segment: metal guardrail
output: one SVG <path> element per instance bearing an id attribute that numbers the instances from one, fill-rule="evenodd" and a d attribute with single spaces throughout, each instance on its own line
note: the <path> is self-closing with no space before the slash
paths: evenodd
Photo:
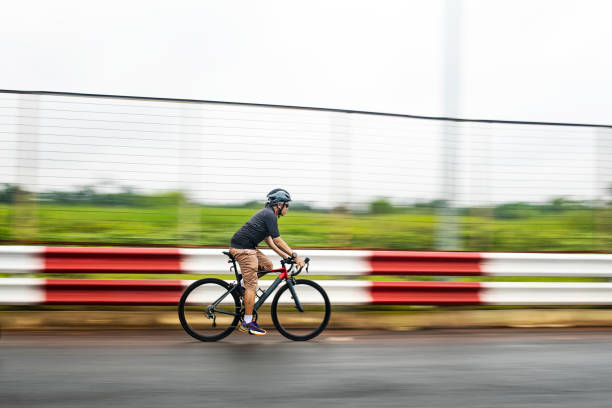
<path id="1" fill-rule="evenodd" d="M 612 305 L 612 283 L 579 283 L 569 282 L 557 283 L 509 282 L 384 282 L 368 281 L 326 280 L 317 282 L 324 287 L 333 305 Z M 176 305 L 184 289 L 194 281 L 188 280 L 112 280 L 64 279 L 35 279 L 5 278 L 0 280 L 0 304 L 9 305 Z M 264 289 L 273 281 L 260 281 L 260 287 Z"/>
<path id="2" fill-rule="evenodd" d="M 421 252 L 312 250 L 304 252 L 314 260 L 310 269 L 312 275 L 339 275 L 348 276 L 371 275 L 472 275 L 509 276 L 563 276 L 612 277 L 612 254 L 544 254 Z M 539 282 L 410 282 L 339 280 L 324 280 L 319 282 L 328 292 L 332 303 L 338 305 L 400 305 L 409 304 L 444 305 L 612 305 L 612 283 Z M 60 247 L 0 246 L 0 271 L 21 275 L 25 273 L 102 273 L 230 274 L 222 249 Z M 32 279 L 28 278 L 0 278 L 0 304 L 11 305 L 37 304 L 42 305 L 64 304 L 81 305 L 98 304 L 121 305 L 175 305 L 189 280 Z M 280 259 L 269 251 L 263 250 L 276 262 Z M 262 280 L 259 285 L 264 288 L 272 282 Z"/>
<path id="3" fill-rule="evenodd" d="M 437 252 L 407 251 L 314 250 L 304 250 L 304 254 L 313 259 L 310 271 L 312 275 L 390 275 L 479 276 L 541 276 L 612 277 L 612 254 L 501 253 Z M 35 246 L 0 246 L 0 273 L 99 273 L 230 274 L 227 257 L 221 253 L 227 248 L 134 248 L 110 247 L 57 247 Z M 270 250 L 262 251 L 276 263 L 281 259 Z"/>

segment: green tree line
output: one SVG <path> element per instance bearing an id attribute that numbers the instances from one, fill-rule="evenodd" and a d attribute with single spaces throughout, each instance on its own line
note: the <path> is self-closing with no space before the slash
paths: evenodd
<path id="1" fill-rule="evenodd" d="M 203 205 L 192 201 L 182 192 L 177 191 L 152 194 L 136 193 L 131 187 L 122 187 L 120 192 L 108 193 L 97 191 L 95 186 L 85 186 L 75 191 L 50 191 L 36 194 L 36 202 L 63 205 L 110 206 L 144 208 L 152 207 L 186 205 Z M 568 211 L 583 210 L 592 210 L 596 207 L 590 202 L 571 200 L 562 197 L 558 197 L 544 203 L 513 202 L 498 204 L 491 207 L 467 207 L 458 209 L 461 215 L 483 214 L 498 219 L 512 219 L 527 218 L 547 214 L 556 214 Z M 394 205 L 388 199 L 381 198 L 368 203 L 367 212 L 371 214 L 397 214 L 408 213 L 415 209 L 434 211 L 447 205 L 445 200 L 435 200 L 405 205 Z M 32 194 L 13 184 L 4 183 L 0 189 L 0 203 L 11 205 L 16 202 L 19 195 L 28 196 Z M 246 208 L 260 208 L 263 202 L 255 201 L 249 201 L 242 204 L 227 205 L 223 207 Z M 292 205 L 292 210 L 324 212 L 326 210 L 314 209 L 306 204 L 298 202 Z M 347 213 L 348 209 L 339 207 L 328 211 L 332 211 Z"/>

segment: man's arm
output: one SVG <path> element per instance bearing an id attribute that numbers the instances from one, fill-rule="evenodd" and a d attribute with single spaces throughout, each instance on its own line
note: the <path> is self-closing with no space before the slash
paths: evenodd
<path id="1" fill-rule="evenodd" d="M 272 239 L 273 243 L 282 251 L 290 256 L 294 252 L 285 242 L 280 236 L 277 237 Z M 295 261 L 300 267 L 304 267 L 305 265 L 304 261 L 300 258 L 296 257 Z"/>
<path id="2" fill-rule="evenodd" d="M 283 259 L 289 256 L 278 247 L 270 236 L 265 237 L 265 241 L 270 248 L 275 252 Z"/>

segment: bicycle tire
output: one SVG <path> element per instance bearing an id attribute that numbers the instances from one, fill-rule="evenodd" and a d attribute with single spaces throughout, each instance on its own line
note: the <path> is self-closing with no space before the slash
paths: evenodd
<path id="1" fill-rule="evenodd" d="M 314 281 L 303 279 L 299 279 L 294 281 L 294 287 L 299 298 L 306 288 L 309 296 L 304 296 L 304 300 L 308 299 L 311 303 L 301 305 L 303 306 L 306 319 L 302 322 L 295 318 L 295 311 L 298 309 L 294 302 L 291 306 L 278 305 L 281 297 L 285 296 L 284 303 L 290 303 L 292 298 L 288 285 L 286 284 L 278 290 L 273 300 L 271 307 L 271 316 L 275 327 L 286 338 L 296 341 L 307 341 L 319 335 L 328 325 L 331 313 L 331 307 L 329 299 L 323 288 Z M 287 319 L 283 318 L 279 318 L 280 309 L 284 307 L 289 309 L 293 308 L 294 317 Z M 306 309 L 314 306 L 317 316 L 313 319 L 311 315 L 306 316 Z M 304 324 L 309 327 L 300 327 L 300 324 Z"/>
<path id="2" fill-rule="evenodd" d="M 179 319 L 183 328 L 189 335 L 198 340 L 208 342 L 217 341 L 227 336 L 235 329 L 240 318 L 241 304 L 238 294 L 234 291 L 227 295 L 230 299 L 221 306 L 219 308 L 229 313 L 234 313 L 233 319 L 230 315 L 219 314 L 223 319 L 220 329 L 213 327 L 210 320 L 216 323 L 216 319 L 211 319 L 206 310 L 210 303 L 218 299 L 222 294 L 227 292 L 232 287 L 226 282 L 216 278 L 205 278 L 192 283 L 183 293 L 179 301 L 178 310 Z M 195 291 L 200 291 L 192 299 L 198 299 L 197 303 L 188 300 Z M 201 328 L 194 325 L 197 321 Z M 207 318 L 202 319 L 202 315 Z M 205 289 L 202 285 L 206 285 Z"/>

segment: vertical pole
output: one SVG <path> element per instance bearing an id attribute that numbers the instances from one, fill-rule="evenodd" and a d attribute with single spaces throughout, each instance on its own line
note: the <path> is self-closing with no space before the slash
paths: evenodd
<path id="1" fill-rule="evenodd" d="M 16 173 L 16 181 L 17 187 L 14 198 L 13 207 L 13 239 L 17 241 L 35 241 L 37 236 L 36 196 L 38 163 L 39 119 L 39 109 L 40 101 L 38 95 L 29 95 L 20 97 L 18 114 L 19 118 L 17 130 Z"/>
<path id="2" fill-rule="evenodd" d="M 445 204 L 438 210 L 438 226 L 436 234 L 436 250 L 459 250 L 461 246 L 458 228 L 458 213 L 456 206 L 457 151 L 460 134 L 458 126 L 459 122 L 443 121 L 442 129 L 441 147 L 442 151 L 441 192 Z M 460 93 L 461 13 L 461 0 L 446 0 L 445 5 L 444 34 L 444 110 L 445 116 L 455 118 L 459 112 Z"/>

